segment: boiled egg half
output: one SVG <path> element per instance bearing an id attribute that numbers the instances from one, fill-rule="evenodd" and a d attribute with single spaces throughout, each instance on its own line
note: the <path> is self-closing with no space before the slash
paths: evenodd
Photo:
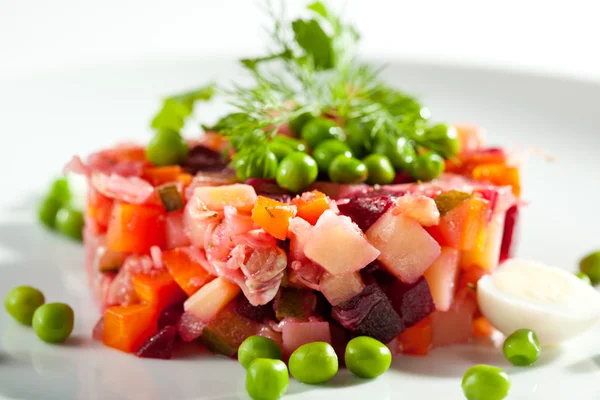
<path id="1" fill-rule="evenodd" d="M 583 332 L 593 326 L 600 319 L 600 294 L 590 285 L 566 270 L 532 261 L 513 259 L 505 262 L 493 273 L 480 279 L 477 286 L 477 297 L 481 312 L 496 328 L 506 335 L 512 334 L 515 330 L 524 328 L 533 330 L 537 335 L 542 345 L 551 345 L 565 341 Z"/>

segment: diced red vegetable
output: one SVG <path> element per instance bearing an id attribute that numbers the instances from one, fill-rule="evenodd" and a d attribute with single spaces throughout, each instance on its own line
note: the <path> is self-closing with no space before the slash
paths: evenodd
<path id="1" fill-rule="evenodd" d="M 449 246 L 461 250 L 468 250 L 481 249 L 485 243 L 485 228 L 487 224 L 490 211 L 490 206 L 488 201 L 478 197 L 471 197 L 460 204 L 441 217 L 439 225 L 439 229 L 442 235 Z"/>
<path id="2" fill-rule="evenodd" d="M 105 232 L 108 227 L 114 203 L 114 200 L 108 197 L 103 195 L 91 187 L 88 196 L 88 200 L 87 215 L 95 221 L 101 232 Z"/>
<path id="3" fill-rule="evenodd" d="M 172 183 L 180 181 L 180 176 L 184 174 L 187 175 L 180 166 L 176 165 L 171 166 L 153 167 L 145 167 L 143 173 L 142 178 L 149 182 L 154 186 L 158 186 L 163 185 L 168 183 Z"/>
<path id="4" fill-rule="evenodd" d="M 164 247 L 165 239 L 165 213 L 162 207 L 129 204 L 125 203 L 119 203 L 114 206 L 107 234 L 107 243 L 110 250 L 121 252 L 148 253 L 152 246 Z"/>
<path id="5" fill-rule="evenodd" d="M 173 348 L 177 332 L 174 326 L 166 326 L 146 341 L 136 353 L 137 357 L 144 358 L 169 359 L 173 356 L 172 355 Z"/>
<path id="6" fill-rule="evenodd" d="M 136 304 L 127 306 L 114 306 L 106 309 L 104 320 L 104 327 L 102 339 L 104 344 L 110 347 L 129 353 L 136 352 L 157 330 L 157 318 L 158 314 L 154 305 L 148 304 Z"/>
<path id="7" fill-rule="evenodd" d="M 398 336 L 398 351 L 405 354 L 422 356 L 427 355 L 433 346 L 433 332 L 431 320 L 431 317 L 426 317 L 415 325 L 407 329 Z"/>
<path id="8" fill-rule="evenodd" d="M 188 296 L 191 296 L 207 283 L 214 278 L 198 263 L 191 259 L 188 252 L 181 248 L 171 249 L 162 253 L 162 259 L 165 266 L 175 281 Z"/>

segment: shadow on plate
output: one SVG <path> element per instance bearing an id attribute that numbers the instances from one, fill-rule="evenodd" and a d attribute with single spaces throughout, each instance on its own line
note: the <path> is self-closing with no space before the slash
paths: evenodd
<path id="1" fill-rule="evenodd" d="M 567 366 L 566 368 L 569 372 L 578 374 L 591 373 L 597 373 L 600 368 L 600 354 L 594 356 L 582 359 Z"/>

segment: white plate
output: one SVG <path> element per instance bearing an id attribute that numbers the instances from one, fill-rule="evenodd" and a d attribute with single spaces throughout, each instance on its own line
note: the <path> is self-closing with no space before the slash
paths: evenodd
<path id="1" fill-rule="evenodd" d="M 157 107 L 159 96 L 200 84 L 210 79 L 231 78 L 239 72 L 231 61 L 210 59 L 164 63 L 105 66 L 0 82 L 1 135 L 0 162 L 2 181 L 0 200 L 0 295 L 19 283 L 40 287 L 50 301 L 66 301 L 76 309 L 76 328 L 66 345 L 51 346 L 37 340 L 32 330 L 17 325 L 4 311 L 0 312 L 0 397 L 12 399 L 244 399 L 244 372 L 235 361 L 192 351 L 172 361 L 142 360 L 101 346 L 90 339 L 90 331 L 99 314 L 89 300 L 82 270 L 82 249 L 77 245 L 47 232 L 36 225 L 33 216 L 34 198 L 73 153 L 84 153 L 125 139 L 147 140 L 147 121 Z M 488 128 L 490 142 L 523 149 L 542 149 L 558 158 L 551 164 L 538 154 L 532 156 L 525 169 L 524 198 L 532 204 L 522 213 L 519 255 L 574 270 L 580 255 L 600 246 L 600 220 L 598 213 L 600 159 L 597 155 L 600 142 L 600 86 L 588 83 L 492 70 L 400 62 L 389 67 L 385 75 L 394 84 L 420 96 L 431 109 L 435 119 L 478 123 Z M 525 369 L 508 366 L 500 351 L 489 346 L 467 345 L 435 350 L 427 358 L 399 357 L 389 372 L 375 381 L 355 380 L 344 371 L 323 389 L 292 383 L 286 399 L 321 399 L 328 395 L 348 399 L 462 399 L 460 380 L 466 368 L 477 363 L 490 363 L 507 369 L 512 381 L 511 399 L 559 400 L 575 395 L 582 399 L 600 398 L 597 380 L 600 363 L 599 328 L 559 348 L 546 351 L 537 366 Z M 203 115 L 214 115 L 215 107 Z"/>

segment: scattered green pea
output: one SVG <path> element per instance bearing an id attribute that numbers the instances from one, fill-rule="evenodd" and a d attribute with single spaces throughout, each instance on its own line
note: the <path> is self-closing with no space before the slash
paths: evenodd
<path id="1" fill-rule="evenodd" d="M 502 400 L 507 397 L 511 386 L 508 376 L 502 369 L 487 365 L 476 365 L 467 370 L 462 381 L 462 390 L 467 400 Z"/>
<path id="2" fill-rule="evenodd" d="M 348 342 L 345 352 L 345 363 L 347 368 L 355 375 L 361 378 L 368 379 L 376 378 L 388 370 L 392 361 L 392 356 L 390 350 L 384 344 L 377 340 L 366 336 L 361 336 L 353 339 Z"/>
<path id="3" fill-rule="evenodd" d="M 286 392 L 289 382 L 288 370 L 285 364 L 279 360 L 259 358 L 253 361 L 248 367 L 246 377 L 246 389 L 250 397 L 254 400 L 276 400 L 282 397 Z"/>
<path id="4" fill-rule="evenodd" d="M 381 185 L 390 184 L 395 179 L 395 173 L 393 165 L 386 156 L 379 154 L 372 154 L 363 159 L 363 162 L 367 168 L 368 174 L 367 183 L 374 185 L 376 184 Z"/>
<path id="5" fill-rule="evenodd" d="M 305 143 L 297 139 L 293 138 L 283 135 L 277 135 L 272 139 L 271 143 L 275 142 L 284 144 L 291 148 L 295 151 L 302 152 L 306 152 L 307 148 Z"/>
<path id="6" fill-rule="evenodd" d="M 334 158 L 339 155 L 343 155 L 349 158 L 353 156 L 348 145 L 343 142 L 339 140 L 334 139 L 330 139 L 323 142 L 319 144 L 313 152 L 313 156 L 318 166 L 320 171 L 327 173 L 328 169 Z"/>
<path id="7" fill-rule="evenodd" d="M 301 136 L 308 144 L 311 149 L 315 149 L 320 143 L 330 139 L 343 139 L 343 131 L 335 122 L 330 119 L 322 117 L 317 117 L 306 123 L 302 129 Z"/>
<path id="8" fill-rule="evenodd" d="M 277 170 L 276 177 L 277 184 L 283 188 L 296 193 L 301 191 L 306 188 L 316 180 L 318 173 L 318 168 L 315 160 L 306 153 L 294 152 L 287 156 L 281 161 Z"/>
<path id="9" fill-rule="evenodd" d="M 586 274 L 591 280 L 592 284 L 596 284 L 600 283 L 600 251 L 596 251 L 588 255 L 581 260 L 579 266 L 581 272 Z"/>
<path id="10" fill-rule="evenodd" d="M 396 138 L 386 135 L 379 135 L 375 141 L 372 153 L 384 155 L 388 158 L 396 170 L 406 170 L 410 164 L 414 162 L 416 154 L 411 142 L 407 141 L 404 137 Z"/>
<path id="11" fill-rule="evenodd" d="M 338 372 L 338 358 L 332 346 L 325 342 L 313 342 L 302 346 L 292 353 L 288 364 L 291 375 L 300 382 L 308 384 L 318 384 L 326 382 L 332 378 Z"/>
<path id="12" fill-rule="evenodd" d="M 48 194 L 48 197 L 52 197 L 60 201 L 63 206 L 68 205 L 71 200 L 71 195 L 69 185 L 67 179 L 63 177 L 64 178 L 59 178 L 54 181 L 52 185 Z"/>
<path id="13" fill-rule="evenodd" d="M 158 132 L 157 132 L 148 145 L 146 152 L 147 159 L 153 164 L 157 166 L 163 166 L 174 165 L 182 162 L 186 159 L 188 152 L 188 145 L 178 132 L 170 130 L 163 130 Z"/>
<path id="14" fill-rule="evenodd" d="M 289 122 L 289 126 L 292 132 L 297 136 L 301 134 L 303 128 L 308 122 L 314 118 L 313 114 L 309 112 L 305 112 L 300 114 L 294 118 Z"/>
<path id="15" fill-rule="evenodd" d="M 368 154 L 371 148 L 371 139 L 369 129 L 364 124 L 357 120 L 350 120 L 345 124 L 344 130 L 346 133 L 346 142 L 355 157 L 361 158 Z"/>
<path id="16" fill-rule="evenodd" d="M 268 146 L 270 151 L 276 156 L 277 160 L 281 161 L 286 156 L 291 153 L 295 151 L 293 148 L 284 143 L 280 141 L 271 141 Z"/>
<path id="17" fill-rule="evenodd" d="M 267 151 L 264 157 L 258 158 L 240 158 L 235 164 L 236 175 L 239 181 L 244 182 L 248 179 L 253 178 L 260 178 L 271 179 L 275 177 L 277 171 L 278 163 L 276 155 L 271 151 Z"/>
<path id="18" fill-rule="evenodd" d="M 63 342 L 69 337 L 72 332 L 74 324 L 74 314 L 72 308 L 66 304 L 62 303 L 50 303 L 40 306 L 34 313 L 32 323 L 33 328 L 39 338 L 44 341 L 50 343 L 58 343 Z"/>
<path id="19" fill-rule="evenodd" d="M 7 311 L 14 319 L 24 325 L 31 325 L 33 316 L 36 309 L 44 304 L 45 300 L 44 295 L 38 289 L 28 286 L 19 286 L 10 290 L 6 295 L 4 300 L 4 304 Z"/>
<path id="20" fill-rule="evenodd" d="M 262 358 L 279 360 L 283 357 L 281 351 L 278 345 L 271 339 L 261 336 L 255 335 L 247 338 L 240 346 L 238 350 L 238 360 L 243 367 L 247 369 L 250 364 L 256 359 Z"/>
<path id="21" fill-rule="evenodd" d="M 421 181 L 429 181 L 434 179 L 440 175 L 444 171 L 445 165 L 443 158 L 436 154 L 431 152 L 419 155 L 418 155 L 410 167 L 410 172 L 413 177 L 414 178 Z"/>
<path id="22" fill-rule="evenodd" d="M 445 158 L 450 158 L 458 154 L 459 148 L 458 136 L 456 130 L 453 126 L 446 124 L 439 124 L 429 128 L 426 133 L 428 140 L 431 144 L 431 148 L 437 152 Z"/>
<path id="23" fill-rule="evenodd" d="M 49 196 L 45 196 L 39 204 L 38 209 L 38 217 L 41 222 L 47 227 L 51 229 L 55 228 L 57 214 L 63 205 L 61 201 L 55 197 Z"/>
<path id="24" fill-rule="evenodd" d="M 588 275 L 582 272 L 577 272 L 575 275 L 582 280 L 587 283 L 591 285 L 592 283 Z"/>
<path id="25" fill-rule="evenodd" d="M 364 182 L 368 176 L 367 168 L 363 162 L 355 158 L 349 158 L 343 154 L 337 156 L 331 163 L 328 171 L 329 177 L 333 182 L 349 184 Z"/>
<path id="26" fill-rule="evenodd" d="M 56 221 L 55 225 L 57 230 L 66 236 L 71 238 L 75 240 L 82 240 L 83 235 L 84 219 L 83 214 L 79 211 L 67 208 L 61 208 L 56 215 Z"/>
<path id="27" fill-rule="evenodd" d="M 516 366 L 528 366 L 533 364 L 539 359 L 541 352 L 540 344 L 536 334 L 532 331 L 528 329 L 519 329 L 506 338 L 503 347 L 503 352 L 507 360 Z"/>

